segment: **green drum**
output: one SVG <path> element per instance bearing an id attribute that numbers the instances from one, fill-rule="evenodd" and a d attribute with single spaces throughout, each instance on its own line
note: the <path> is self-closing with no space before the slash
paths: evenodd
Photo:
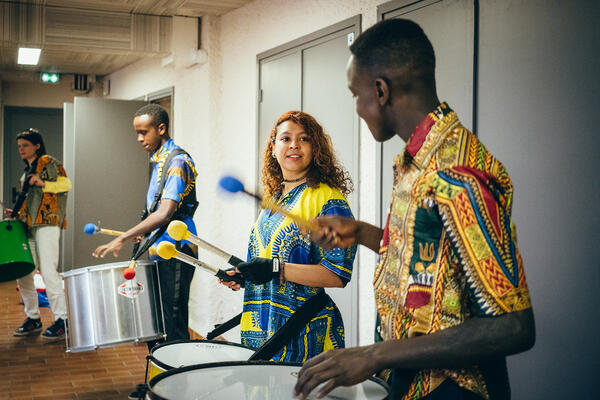
<path id="1" fill-rule="evenodd" d="M 25 226 L 22 222 L 15 220 L 5 220 L 0 222 L 0 282 L 11 281 L 26 276 L 34 270 L 35 266 L 30 249 Z"/>

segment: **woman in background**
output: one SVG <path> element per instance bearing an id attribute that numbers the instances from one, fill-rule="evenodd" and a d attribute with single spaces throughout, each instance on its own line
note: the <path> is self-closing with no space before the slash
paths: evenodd
<path id="1" fill-rule="evenodd" d="M 65 215 L 66 211 L 67 192 L 71 189 L 71 184 L 61 163 L 46 152 L 42 136 L 37 130 L 31 128 L 16 135 L 18 151 L 26 166 L 25 173 L 21 178 L 21 186 L 27 179 L 30 186 L 26 199 L 19 211 L 18 218 L 24 221 L 28 227 L 30 246 L 34 260 L 42 275 L 51 309 L 56 321 L 42 333 L 41 338 L 51 341 L 64 339 L 66 327 L 66 306 L 62 280 L 58 272 L 60 229 L 66 227 Z M 14 336 L 28 336 L 42 331 L 37 291 L 34 282 L 35 270 L 28 275 L 16 281 L 24 303 L 24 310 L 27 316 L 22 326 L 15 330 Z M 9 218 L 13 211 L 5 208 L 4 217 Z"/>

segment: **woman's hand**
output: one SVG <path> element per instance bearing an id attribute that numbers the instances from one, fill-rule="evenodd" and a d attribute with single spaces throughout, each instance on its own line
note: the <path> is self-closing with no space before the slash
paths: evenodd
<path id="1" fill-rule="evenodd" d="M 29 185 L 32 186 L 44 187 L 45 186 L 45 182 L 40 178 L 38 174 L 30 174 L 29 176 L 28 174 L 29 181 Z"/>
<path id="2" fill-rule="evenodd" d="M 241 286 L 240 284 L 233 281 L 228 281 L 226 282 L 220 279 L 219 278 L 219 282 L 223 285 L 228 287 L 233 290 L 236 291 L 240 290 Z M 226 274 L 232 276 L 237 275 L 235 274 L 240 274 L 240 272 L 236 267 L 225 270 Z"/>

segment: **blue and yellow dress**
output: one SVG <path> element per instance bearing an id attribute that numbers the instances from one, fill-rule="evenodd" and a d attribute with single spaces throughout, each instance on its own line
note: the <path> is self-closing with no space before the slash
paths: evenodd
<path id="1" fill-rule="evenodd" d="M 286 263 L 309 264 L 319 264 L 337 274 L 345 285 L 350 281 L 356 246 L 325 251 L 310 241 L 308 237 L 300 233 L 298 227 L 290 218 L 267 209 L 262 211 L 251 231 L 248 252 L 248 260 L 254 257 L 270 258 L 277 256 Z M 241 329 L 242 344 L 253 347 L 260 347 L 309 299 L 325 289 L 307 286 L 291 282 L 280 283 L 278 278 L 262 285 L 257 285 L 247 282 L 245 289 Z M 326 350 L 344 347 L 344 329 L 340 311 L 329 297 L 326 305 L 309 323 L 301 336 L 293 339 L 271 359 L 278 361 L 302 362 Z M 287 210 L 296 215 L 309 220 L 321 215 L 338 215 L 352 217 L 348 202 L 340 191 L 322 183 L 315 188 L 302 184 L 276 200 Z"/>

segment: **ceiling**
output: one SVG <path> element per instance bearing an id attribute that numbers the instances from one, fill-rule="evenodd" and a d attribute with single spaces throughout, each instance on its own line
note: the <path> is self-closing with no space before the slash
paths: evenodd
<path id="1" fill-rule="evenodd" d="M 194 17 L 223 14 L 247 4 L 253 0 L 0 0 L 0 80 L 24 80 L 31 72 L 48 71 L 100 75 L 109 74 L 145 57 L 165 57 L 171 53 L 172 16 L 185 16 Z M 35 66 L 17 65 L 17 48 L 26 46 L 42 48 L 39 65 Z"/>

